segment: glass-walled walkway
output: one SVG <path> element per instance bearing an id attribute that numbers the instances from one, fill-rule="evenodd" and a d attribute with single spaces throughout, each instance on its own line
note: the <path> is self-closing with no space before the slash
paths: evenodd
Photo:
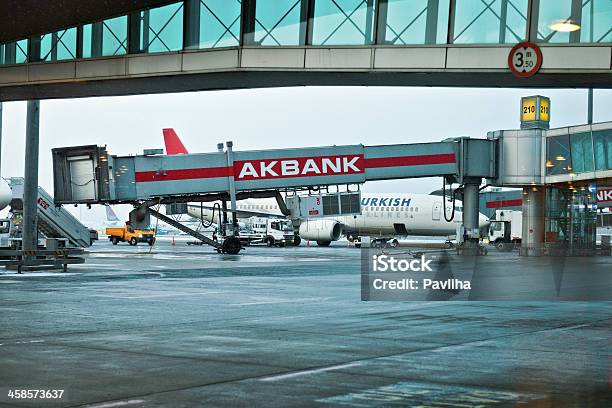
<path id="1" fill-rule="evenodd" d="M 451 44 L 513 44 L 527 39 L 540 43 L 593 44 L 612 43 L 612 1 L 607 0 L 316 0 L 188 0 L 136 12 L 0 45 L 0 65 L 81 59 L 130 54 L 169 52 L 190 49 L 206 49 L 243 46 L 333 46 L 388 45 L 393 46 Z"/>

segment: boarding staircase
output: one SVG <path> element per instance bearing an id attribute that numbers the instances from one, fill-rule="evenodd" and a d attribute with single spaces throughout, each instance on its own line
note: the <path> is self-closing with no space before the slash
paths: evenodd
<path id="1" fill-rule="evenodd" d="M 39 187 L 37 202 L 38 212 L 37 223 L 39 232 L 48 238 L 60 238 L 67 239 L 69 243 L 73 246 L 85 248 L 91 246 L 91 234 L 88 228 L 75 218 L 72 214 L 62 207 L 56 207 L 52 196 L 45 191 L 42 187 Z M 13 197 L 12 208 L 17 211 L 22 210 L 23 204 L 23 190 L 24 178 L 11 178 L 7 180 L 13 192 Z"/>

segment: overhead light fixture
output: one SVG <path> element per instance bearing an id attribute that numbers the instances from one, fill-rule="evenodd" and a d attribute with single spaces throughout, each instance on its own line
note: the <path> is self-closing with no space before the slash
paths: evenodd
<path id="1" fill-rule="evenodd" d="M 565 161 L 566 159 L 565 157 L 561 155 L 557 155 L 555 158 L 555 160 L 560 161 Z"/>
<path id="2" fill-rule="evenodd" d="M 554 167 L 554 165 L 551 160 L 547 160 L 546 163 L 546 167 L 550 168 Z"/>
<path id="3" fill-rule="evenodd" d="M 569 19 L 563 19 L 554 22 L 550 25 L 549 26 L 550 29 L 554 31 L 561 32 L 574 32 L 580 30 L 580 25 L 573 21 Z"/>

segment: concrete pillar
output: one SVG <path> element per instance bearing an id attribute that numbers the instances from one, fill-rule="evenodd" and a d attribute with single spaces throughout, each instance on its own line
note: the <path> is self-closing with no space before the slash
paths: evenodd
<path id="1" fill-rule="evenodd" d="M 39 150 L 39 120 L 40 102 L 37 100 L 29 100 L 27 105 L 25 163 L 24 180 L 23 205 L 23 230 L 22 241 L 24 250 L 33 250 L 37 249 L 37 208 L 38 186 Z"/>
<path id="2" fill-rule="evenodd" d="M 464 210 L 463 217 L 463 222 L 465 229 L 465 233 L 467 238 L 479 239 L 480 236 L 479 231 L 479 192 L 480 180 L 473 180 L 475 181 L 465 182 L 464 186 L 463 209 Z"/>
<path id="3" fill-rule="evenodd" d="M 520 252 L 520 256 L 541 256 L 543 253 L 545 238 L 545 191 L 544 187 L 536 186 L 524 187 L 523 196 L 523 205 L 522 210 L 523 214 L 522 229 L 522 240 Z"/>

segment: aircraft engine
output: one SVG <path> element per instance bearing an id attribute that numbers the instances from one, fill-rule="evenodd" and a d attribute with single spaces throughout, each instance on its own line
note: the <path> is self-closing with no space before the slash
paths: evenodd
<path id="1" fill-rule="evenodd" d="M 340 237 L 342 233 L 342 226 L 337 220 L 321 219 L 317 219 L 315 220 L 304 220 L 299 227 L 299 236 L 303 239 L 312 241 L 325 242 L 337 241 Z"/>
<path id="2" fill-rule="evenodd" d="M 10 203 L 12 199 L 12 193 L 11 189 L 8 184 L 5 180 L 0 178 L 0 210 L 1 210 L 7 207 Z"/>

